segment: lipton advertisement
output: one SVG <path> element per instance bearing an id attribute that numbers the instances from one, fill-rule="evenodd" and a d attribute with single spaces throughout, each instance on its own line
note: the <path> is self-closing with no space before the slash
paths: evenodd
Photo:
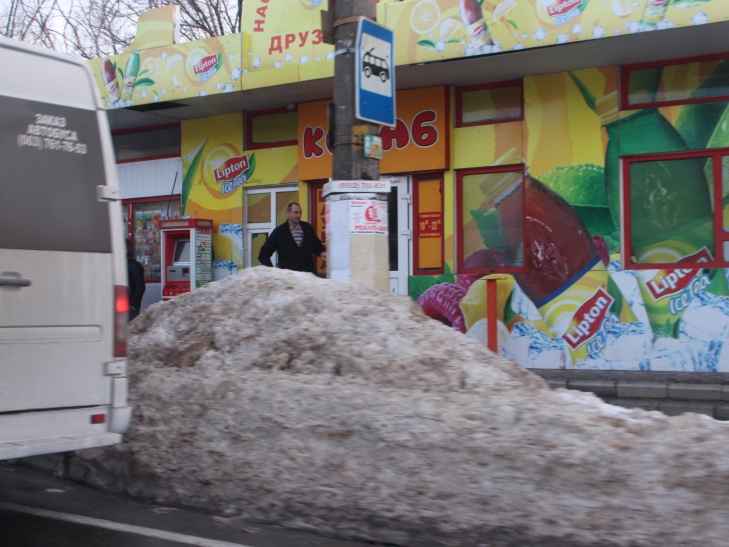
<path id="1" fill-rule="evenodd" d="M 247 76 L 244 88 L 259 87 L 287 82 L 327 77 L 332 75 L 334 51 L 333 45 L 324 44 L 321 28 L 321 11 L 327 9 L 328 0 L 293 0 L 274 2 L 267 0 L 250 0 L 243 3 L 242 30 L 244 38 L 244 54 L 247 58 Z"/>
<path id="2" fill-rule="evenodd" d="M 256 157 L 243 151 L 243 117 L 241 113 L 236 113 L 212 117 L 182 121 L 182 146 L 183 182 L 181 199 L 183 216 L 213 220 L 213 278 L 218 279 L 236 272 L 243 267 L 243 235 L 242 226 L 243 187 L 256 171 Z"/>
<path id="3" fill-rule="evenodd" d="M 483 169 L 470 168 L 478 159 L 458 155 L 475 153 L 473 148 L 456 149 L 454 164 L 470 166 L 456 171 L 457 229 L 455 258 L 443 275 L 410 277 L 410 292 L 426 313 L 486 345 L 488 329 L 486 276 L 467 272 L 482 269 L 510 269 L 514 272 L 497 282 L 497 327 L 499 352 L 530 368 L 729 372 L 729 270 L 715 266 L 727 260 L 722 243 L 729 235 L 726 208 L 729 198 L 729 103 L 723 101 L 656 107 L 655 103 L 673 98 L 720 97 L 729 86 L 727 61 L 711 60 L 680 65 L 640 69 L 626 74 L 630 109 L 618 108 L 618 67 L 590 69 L 524 79 L 523 142 L 494 160 L 494 150 L 481 151 Z M 462 132 L 476 131 L 477 127 L 457 129 Z M 621 249 L 629 249 L 630 256 L 621 256 Z"/>
<path id="4" fill-rule="evenodd" d="M 384 5 L 385 21 L 379 21 L 395 31 L 395 64 L 400 65 L 494 53 L 617 36 L 664 29 L 697 25 L 727 20 L 728 16 L 723 0 L 693 0 L 683 1 L 661 0 L 411 0 Z"/>
<path id="5" fill-rule="evenodd" d="M 445 86 L 396 92 L 397 118 L 395 127 L 382 127 L 379 134 L 382 139 L 383 158 L 380 163 L 380 174 L 447 169 L 449 163 L 448 144 L 449 118 L 448 91 Z M 313 180 L 331 177 L 333 155 L 327 144 L 328 123 L 327 118 L 327 101 L 299 104 L 299 175 L 302 180 Z"/>
<path id="6" fill-rule="evenodd" d="M 132 51 L 106 58 L 95 59 L 90 62 L 104 106 L 109 109 L 126 107 L 236 91 L 241 89 L 240 77 L 246 61 L 241 55 L 241 35 L 231 35 L 185 43 Z"/>

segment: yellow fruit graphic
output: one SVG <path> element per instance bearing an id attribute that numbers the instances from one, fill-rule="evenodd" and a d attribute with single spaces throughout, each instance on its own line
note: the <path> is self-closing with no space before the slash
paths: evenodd
<path id="1" fill-rule="evenodd" d="M 495 21 L 503 17 L 518 6 L 515 0 L 504 0 L 496 6 L 493 16 L 494 21 Z"/>
<path id="2" fill-rule="evenodd" d="M 422 0 L 413 7 L 410 17 L 410 22 L 412 30 L 418 34 L 425 34 L 431 32 L 437 27 L 440 16 L 440 9 L 437 3 L 433 0 Z"/>
<path id="3" fill-rule="evenodd" d="M 177 64 L 183 59 L 182 55 L 178 54 L 174 54 L 168 58 L 166 65 L 166 69 L 168 72 Z"/>
<path id="4" fill-rule="evenodd" d="M 478 341 L 484 346 L 488 346 L 488 320 L 484 318 L 477 321 L 470 327 L 466 333 L 467 336 Z M 497 347 L 499 352 L 501 351 L 505 343 L 508 339 L 510 335 L 509 331 L 501 320 L 497 320 Z"/>
<path id="5" fill-rule="evenodd" d="M 461 35 L 465 35 L 465 27 L 462 22 L 453 18 L 449 18 L 444 20 L 440 27 L 441 37 L 445 40 L 456 39 L 461 37 Z"/>
<path id="6" fill-rule="evenodd" d="M 214 258 L 222 260 L 230 260 L 235 262 L 240 270 L 243 266 L 240 249 L 238 247 L 230 238 L 223 234 L 212 234 L 213 244 Z"/>
<path id="7" fill-rule="evenodd" d="M 142 63 L 140 68 L 140 72 L 147 70 L 142 76 L 152 79 L 154 79 L 157 74 L 158 70 L 158 65 L 157 60 L 153 57 L 147 57 Z"/>
<path id="8" fill-rule="evenodd" d="M 632 9 L 631 9 L 629 0 L 613 0 L 612 7 L 612 12 L 617 16 L 621 17 L 629 15 L 632 13 Z"/>
<path id="9" fill-rule="evenodd" d="M 487 285 L 485 277 L 474 282 L 469 289 L 467 293 L 460 302 L 460 307 L 463 313 L 467 329 L 472 327 L 476 322 L 482 319 L 486 319 L 487 313 Z M 498 319 L 503 321 L 505 304 L 514 287 L 514 280 L 511 276 L 497 281 L 497 309 Z"/>

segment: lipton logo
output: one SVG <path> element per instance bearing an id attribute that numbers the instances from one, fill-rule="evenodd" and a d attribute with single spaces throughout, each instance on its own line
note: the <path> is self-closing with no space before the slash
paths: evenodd
<path id="1" fill-rule="evenodd" d="M 563 0 L 555 5 L 551 5 L 547 7 L 547 12 L 550 17 L 554 17 L 565 14 L 573 9 L 578 7 L 583 4 L 583 0 Z"/>
<path id="2" fill-rule="evenodd" d="M 668 0 L 649 0 L 649 5 L 653 8 L 661 8 L 663 7 L 667 4 Z"/>
<path id="3" fill-rule="evenodd" d="M 568 345 L 574 350 L 594 337 L 598 332 L 603 322 L 610 310 L 614 300 L 604 289 L 599 288 L 591 298 L 582 304 L 574 315 L 569 329 L 563 336 Z"/>
<path id="4" fill-rule="evenodd" d="M 218 54 L 212 54 L 201 59 L 198 64 L 194 65 L 193 70 L 194 74 L 197 75 L 203 74 L 213 67 L 218 63 Z"/>
<path id="5" fill-rule="evenodd" d="M 228 159 L 220 166 L 214 170 L 215 183 L 219 183 L 232 180 L 246 171 L 250 166 L 248 156 L 244 154 L 244 156 L 233 157 Z"/>
<path id="6" fill-rule="evenodd" d="M 657 273 L 647 284 L 648 289 L 656 302 L 662 299 L 679 293 L 685 289 L 691 282 L 700 269 L 690 268 L 689 269 L 659 270 Z M 705 247 L 699 251 L 678 261 L 677 264 L 692 264 L 713 261 L 713 257 L 707 248 Z"/>

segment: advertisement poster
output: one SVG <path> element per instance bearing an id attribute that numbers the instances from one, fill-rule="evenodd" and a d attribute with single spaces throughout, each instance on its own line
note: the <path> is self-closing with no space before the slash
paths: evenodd
<path id="1" fill-rule="evenodd" d="M 212 281 L 212 229 L 206 228 L 197 228 L 195 236 L 195 288 L 199 288 Z"/>
<path id="2" fill-rule="evenodd" d="M 374 200 L 353 200 L 349 202 L 349 234 L 388 234 L 388 221 L 387 202 Z"/>
<path id="3" fill-rule="evenodd" d="M 237 34 L 129 52 L 105 58 L 93 59 L 90 63 L 104 106 L 111 109 L 231 92 L 241 89 L 240 78 L 246 62 L 241 55 L 241 36 Z"/>
<path id="4" fill-rule="evenodd" d="M 182 121 L 182 161 L 183 165 L 182 206 L 182 215 L 212 220 L 214 224 L 212 236 L 214 278 L 218 279 L 237 272 L 243 265 L 243 188 L 248 179 L 256 171 L 256 159 L 254 154 L 248 154 L 243 151 L 243 116 L 239 113 Z"/>
<path id="5" fill-rule="evenodd" d="M 466 171 L 460 175 L 457 197 L 462 213 L 456 225 L 463 264 L 466 268 L 511 267 L 518 270 L 497 282 L 497 325 L 499 352 L 527 367 L 546 368 L 696 372 L 729 372 L 729 270 L 710 266 L 723 253 L 720 243 L 729 238 L 729 132 L 729 102 L 724 100 L 663 107 L 652 104 L 668 97 L 701 97 L 729 87 L 729 61 L 718 59 L 666 67 L 651 67 L 629 73 L 627 96 L 633 109 L 618 111 L 618 67 L 611 67 L 524 78 L 524 141 L 520 149 L 509 150 L 491 164 L 499 173 Z M 486 284 L 483 274 L 455 274 L 448 263 L 444 275 L 410 277 L 410 292 L 426 313 L 486 345 Z M 624 172 L 629 175 L 628 210 L 621 208 L 621 155 L 632 158 Z M 621 256 L 621 237 L 627 240 L 632 256 Z M 627 234 L 619 230 L 626 217 L 632 226 Z"/>
<path id="6" fill-rule="evenodd" d="M 699 25 L 727 20 L 728 16 L 723 0 L 482 0 L 412 0 L 405 2 L 395 2 L 384 6 L 385 20 L 379 21 L 395 31 L 395 65 L 400 65 L 489 54 L 673 28 Z"/>

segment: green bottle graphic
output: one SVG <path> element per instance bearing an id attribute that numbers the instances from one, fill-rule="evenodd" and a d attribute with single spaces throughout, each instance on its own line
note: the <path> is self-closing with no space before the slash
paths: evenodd
<path id="1" fill-rule="evenodd" d="M 710 192 L 701 160 L 692 157 L 633 163 L 630 170 L 630 195 L 631 217 L 631 240 L 634 257 L 624 257 L 645 264 L 676 264 L 675 268 L 636 271 L 636 276 L 655 339 L 678 336 L 680 319 L 699 291 L 707 291 L 724 296 L 729 292 L 722 270 L 705 270 L 694 265 L 714 261 L 713 213 Z M 685 151 L 688 147 L 673 126 L 654 108 L 619 113 L 616 93 L 596 101 L 596 110 L 609 137 L 605 160 L 606 188 L 610 210 L 616 223 L 620 223 L 620 156 Z"/>
<path id="2" fill-rule="evenodd" d="M 129 98 L 131 98 L 135 83 L 139 70 L 139 52 L 133 52 L 127 62 L 126 68 L 123 81 L 123 94 Z"/>

